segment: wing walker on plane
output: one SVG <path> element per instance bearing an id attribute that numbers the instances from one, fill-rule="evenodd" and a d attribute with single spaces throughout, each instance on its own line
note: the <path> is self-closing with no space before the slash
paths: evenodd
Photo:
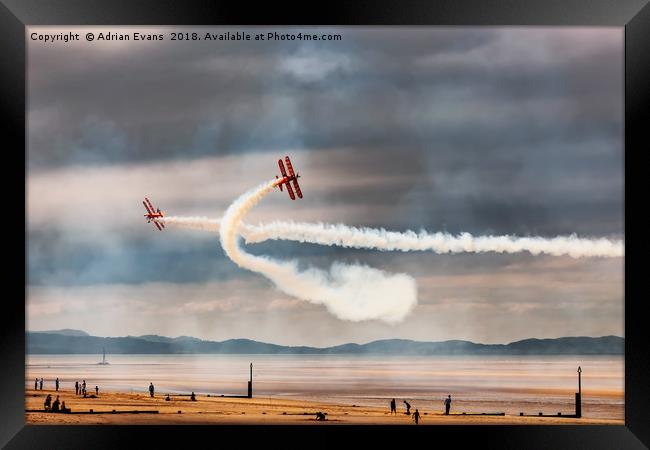
<path id="1" fill-rule="evenodd" d="M 161 231 L 165 228 L 164 223 L 156 220 L 163 218 L 163 212 L 159 208 L 155 210 L 149 199 L 145 197 L 143 203 L 148 213 L 144 215 L 147 219 L 147 223 L 153 222 L 156 227 Z"/>
<path id="2" fill-rule="evenodd" d="M 292 182 L 295 190 L 298 197 L 302 199 L 303 197 L 301 190 L 298 183 L 298 179 L 300 176 L 294 172 L 289 156 L 286 156 L 285 159 L 287 168 L 286 172 L 282 159 L 278 159 L 278 163 L 282 177 L 281 180 L 276 174 L 276 179 L 280 180 L 276 185 L 281 191 L 283 190 L 282 186 L 286 184 L 286 189 L 291 200 L 295 200 L 295 195 L 290 183 Z"/>

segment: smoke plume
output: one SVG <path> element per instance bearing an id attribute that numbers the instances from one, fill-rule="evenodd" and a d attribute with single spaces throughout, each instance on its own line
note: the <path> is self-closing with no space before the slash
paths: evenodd
<path id="1" fill-rule="evenodd" d="M 274 188 L 278 180 L 272 180 L 257 187 L 239 197 L 225 212 L 220 225 L 220 240 L 225 253 L 240 267 L 262 274 L 274 282 L 279 289 L 289 295 L 317 304 L 323 304 L 329 311 L 340 319 L 354 321 L 377 319 L 389 323 L 397 323 L 404 319 L 417 302 L 417 290 L 415 280 L 406 274 L 391 274 L 366 266 L 334 263 L 328 272 L 313 267 L 300 272 L 296 260 L 280 261 L 264 256 L 257 256 L 245 252 L 239 244 L 239 232 L 243 218 L 260 200 Z M 173 219 L 164 222 L 188 225 L 197 221 Z M 201 222 L 200 227 L 210 228 L 219 225 L 212 222 Z"/>

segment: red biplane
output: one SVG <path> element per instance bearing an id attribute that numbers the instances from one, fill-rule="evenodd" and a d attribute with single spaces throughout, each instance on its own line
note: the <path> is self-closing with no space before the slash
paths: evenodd
<path id="1" fill-rule="evenodd" d="M 285 185 L 288 193 L 291 200 L 295 200 L 295 195 L 290 183 L 293 182 L 293 186 L 295 189 L 297 196 L 302 199 L 303 197 L 301 190 L 298 184 L 299 175 L 294 173 L 294 171 L 288 155 L 285 158 L 287 168 L 286 172 L 282 159 L 278 159 L 278 163 L 282 177 L 276 185 L 282 192 L 282 186 Z M 280 179 L 279 178 L 276 174 L 276 179 Z"/>
<path id="2" fill-rule="evenodd" d="M 164 224 L 153 219 L 163 218 L 163 212 L 159 208 L 155 210 L 149 199 L 145 197 L 143 203 L 148 213 L 144 215 L 147 219 L 147 223 L 149 223 L 153 220 L 154 225 L 161 231 L 165 228 Z"/>

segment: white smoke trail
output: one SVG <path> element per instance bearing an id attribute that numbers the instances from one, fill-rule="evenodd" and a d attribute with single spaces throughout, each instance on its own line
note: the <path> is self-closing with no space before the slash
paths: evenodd
<path id="1" fill-rule="evenodd" d="M 534 255 L 547 254 L 558 256 L 568 255 L 575 258 L 590 257 L 624 257 L 624 243 L 620 240 L 614 241 L 603 238 L 597 239 L 581 238 L 574 235 L 550 238 L 505 236 L 474 236 L 468 233 L 462 233 L 456 236 L 443 232 L 429 233 L 423 231 L 416 233 L 412 231 L 399 232 L 363 227 L 353 227 L 342 224 L 303 223 L 274 221 L 270 223 L 254 226 L 241 223 L 239 231 L 247 244 L 258 243 L 268 240 L 285 240 L 331 246 L 335 245 L 349 248 L 372 249 L 387 251 L 432 251 L 436 253 L 487 252 L 509 253 L 528 252 Z M 165 223 L 219 233 L 219 220 L 202 217 L 165 217 Z"/>
<path id="2" fill-rule="evenodd" d="M 220 219 L 211 219 L 206 217 L 192 216 L 166 216 L 162 219 L 154 219 L 155 221 L 164 223 L 166 225 L 175 225 L 180 227 L 212 232 L 220 232 Z"/>
<path id="3" fill-rule="evenodd" d="M 296 261 L 278 261 L 268 257 L 251 255 L 240 247 L 238 240 L 241 223 L 246 213 L 274 188 L 278 180 L 272 180 L 257 187 L 239 197 L 226 211 L 220 224 L 220 241 L 225 253 L 240 267 L 263 274 L 275 283 L 278 288 L 290 295 L 317 304 L 323 304 L 332 313 L 341 319 L 355 321 L 376 319 L 391 323 L 401 322 L 417 302 L 417 290 L 415 280 L 406 274 L 389 274 L 380 270 L 365 266 L 334 263 L 328 272 L 313 268 L 302 271 L 298 269 Z M 165 218 L 165 222 L 188 226 L 196 226 L 198 221 Z M 219 226 L 216 222 L 199 222 L 199 228 L 206 229 Z"/>
<path id="4" fill-rule="evenodd" d="M 514 253 L 527 251 L 534 255 L 544 253 L 556 256 L 568 255 L 575 258 L 588 257 L 622 257 L 624 253 L 623 241 L 613 241 L 604 238 L 596 239 L 580 238 L 575 235 L 553 237 L 555 238 L 503 236 L 474 236 L 466 232 L 456 236 L 444 232 L 428 233 L 422 230 L 419 234 L 409 230 L 405 232 L 395 232 L 382 229 L 360 228 L 340 224 L 336 225 L 286 222 L 277 221 L 255 227 L 245 226 L 242 231 L 247 243 L 257 243 L 272 239 L 290 240 L 325 245 L 336 245 L 344 247 L 374 249 L 386 251 L 432 251 L 436 253 L 459 253 L 464 252 L 481 253 L 485 252 Z"/>

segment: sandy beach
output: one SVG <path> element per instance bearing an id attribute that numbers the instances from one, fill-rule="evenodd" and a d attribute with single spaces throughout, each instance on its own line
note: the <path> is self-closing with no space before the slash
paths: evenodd
<path id="1" fill-rule="evenodd" d="M 191 401 L 189 395 L 170 396 L 171 401 L 166 401 L 163 393 L 152 398 L 146 393 L 101 392 L 96 398 L 76 396 L 73 390 L 26 390 L 26 411 L 35 410 L 40 412 L 26 412 L 26 424 L 63 424 L 67 425 L 112 424 L 146 425 L 151 424 L 269 424 L 286 425 L 329 424 L 356 424 L 401 425 L 414 424 L 412 417 L 405 415 L 403 405 L 398 404 L 398 414 L 390 416 L 388 403 L 385 408 L 272 397 L 236 398 L 197 395 L 196 401 Z M 463 415 L 461 411 L 454 411 L 447 417 L 440 411 L 433 411 L 412 403 L 412 413 L 417 407 L 421 414 L 420 425 L 451 424 L 520 425 L 541 424 L 545 425 L 606 424 L 624 425 L 624 420 L 606 419 L 555 417 L 535 417 L 508 415 L 503 416 Z M 72 410 L 72 414 L 42 412 L 44 400 L 48 393 L 66 402 L 66 406 Z M 326 414 L 326 421 L 315 420 L 318 410 Z M 121 413 L 124 411 L 157 411 L 157 413 L 146 412 L 138 413 Z"/>

